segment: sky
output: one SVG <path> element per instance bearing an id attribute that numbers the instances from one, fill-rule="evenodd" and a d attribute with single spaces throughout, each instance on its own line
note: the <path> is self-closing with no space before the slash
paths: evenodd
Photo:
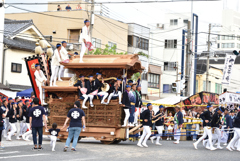
<path id="1" fill-rule="evenodd" d="M 149 26 L 149 24 L 164 23 L 164 17 L 166 13 L 174 13 L 177 15 L 181 15 L 181 13 L 191 12 L 192 8 L 193 12 L 199 16 L 199 32 L 204 31 L 202 32 L 207 32 L 209 23 L 216 24 L 221 24 L 222 18 L 222 10 L 225 8 L 231 9 L 238 10 L 239 6 L 239 0 L 222 0 L 218 1 L 213 1 L 191 2 L 192 1 L 184 2 L 178 2 L 156 3 L 149 3 L 131 4 L 127 3 L 119 4 L 104 4 L 107 8 L 111 17 L 120 20 L 124 22 L 133 23 L 137 23 L 145 26 Z M 33 11 L 47 11 L 47 5 L 19 5 L 19 7 Z M 47 3 L 49 0 L 6 0 L 5 3 L 31 3 Z M 9 7 L 4 12 L 9 13 L 24 12 L 23 11 Z M 207 35 L 199 35 L 199 44 L 206 43 Z M 121 0 L 94 0 L 97 2 L 101 1 L 102 2 L 106 2 L 123 1 Z M 203 51 L 207 46 L 202 46 Z M 56 0 L 51 0 L 51 2 L 58 1 Z M 217 28 L 212 30 L 218 30 Z M 140 1 L 136 0 L 134 1 Z"/>

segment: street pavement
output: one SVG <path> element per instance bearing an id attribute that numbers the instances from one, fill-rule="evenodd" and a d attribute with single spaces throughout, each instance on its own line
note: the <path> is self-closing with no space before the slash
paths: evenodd
<path id="1" fill-rule="evenodd" d="M 89 138 L 87 139 L 83 139 L 78 143 L 77 148 L 77 152 L 71 152 L 70 148 L 67 152 L 63 152 L 64 142 L 57 142 L 56 147 L 56 151 L 52 152 L 48 139 L 44 139 L 43 144 L 43 150 L 39 151 L 32 151 L 32 142 L 19 141 L 15 140 L 10 142 L 8 141 L 3 141 L 5 148 L 4 150 L 0 150 L 0 160 L 15 161 L 41 161 L 45 160 L 52 161 L 58 160 L 59 161 L 90 161 L 94 160 L 101 161 L 148 161 L 162 161 L 168 160 L 177 161 L 188 161 L 192 160 L 197 161 L 220 161 L 224 160 L 235 161 L 239 160 L 240 152 L 236 151 L 232 152 L 228 151 L 224 148 L 223 150 L 210 151 L 205 149 L 200 143 L 197 151 L 193 147 L 192 141 L 182 141 L 177 145 L 173 144 L 173 141 L 161 141 L 162 145 L 161 146 L 157 146 L 148 141 L 149 148 L 141 148 L 136 146 L 137 142 L 133 142 L 127 141 L 112 145 L 105 145 L 93 139 Z"/>

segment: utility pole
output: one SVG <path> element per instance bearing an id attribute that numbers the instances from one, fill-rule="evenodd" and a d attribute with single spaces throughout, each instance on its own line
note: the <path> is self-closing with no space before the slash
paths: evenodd
<path id="1" fill-rule="evenodd" d="M 191 53 L 190 42 L 191 44 L 191 21 L 188 21 L 187 37 L 186 53 L 186 61 L 185 78 L 186 84 L 184 85 L 188 88 L 185 89 L 185 97 L 191 96 L 190 95 L 190 89 L 191 85 L 189 81 L 190 81 L 190 75 L 191 61 L 190 57 Z"/>
<path id="2" fill-rule="evenodd" d="M 4 32 L 3 33 L 4 29 L 4 23 L 5 11 L 4 4 L 4 0 L 0 0 L 0 29 L 2 32 L 0 34 L 0 43 L 1 41 L 0 46 L 0 83 L 4 84 L 3 80 L 4 81 L 3 79 L 2 81 L 3 75 L 3 63 L 4 65 L 3 60 L 4 62 L 3 57 L 4 44 L 1 42 L 3 42 Z"/>
<path id="3" fill-rule="evenodd" d="M 90 30 L 89 28 L 90 39 L 92 39 L 92 33 L 94 21 L 94 0 L 91 0 L 91 5 L 90 18 Z M 89 55 L 89 50 L 88 53 Z"/>
<path id="4" fill-rule="evenodd" d="M 211 24 L 209 24 L 209 28 L 208 39 L 208 49 L 207 62 L 206 77 L 206 92 L 210 91 L 209 88 L 209 63 L 210 49 L 211 44 L 210 39 L 211 28 Z"/>

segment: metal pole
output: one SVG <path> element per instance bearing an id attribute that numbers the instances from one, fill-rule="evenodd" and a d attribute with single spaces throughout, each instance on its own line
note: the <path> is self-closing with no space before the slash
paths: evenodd
<path id="1" fill-rule="evenodd" d="M 184 85 L 188 88 L 186 89 L 185 90 L 185 97 L 188 97 L 190 93 L 189 90 L 190 92 L 190 84 L 189 79 L 190 81 L 189 77 L 190 79 L 190 71 L 191 63 L 191 59 L 189 58 L 191 54 L 190 51 L 191 34 L 191 21 L 188 21 L 187 38 L 186 53 L 186 66 L 185 77 L 185 81 L 188 82 Z"/>
<path id="2" fill-rule="evenodd" d="M 211 91 L 209 89 L 209 62 L 210 48 L 210 38 L 211 28 L 211 24 L 209 24 L 209 28 L 208 39 L 208 49 L 207 62 L 206 77 L 206 92 L 207 92 Z"/>
<path id="3" fill-rule="evenodd" d="M 178 62 L 176 62 L 176 82 L 179 82 L 178 77 Z M 177 96 L 178 96 L 178 92 L 179 90 L 177 88 L 176 95 Z M 180 88 L 179 85 L 178 88 Z"/>
<path id="4" fill-rule="evenodd" d="M 89 31 L 90 35 L 90 40 L 92 40 L 92 34 L 93 26 L 92 22 L 94 10 L 94 0 L 91 0 L 91 5 L 90 18 L 90 27 Z M 89 52 L 88 50 L 88 54 L 89 56 Z"/>

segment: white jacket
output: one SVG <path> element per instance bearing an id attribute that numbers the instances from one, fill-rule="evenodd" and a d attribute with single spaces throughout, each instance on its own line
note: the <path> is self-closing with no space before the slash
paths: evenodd
<path id="1" fill-rule="evenodd" d="M 41 69 L 38 73 L 37 69 L 34 73 L 35 77 L 35 80 L 38 87 L 42 86 L 43 81 L 46 80 L 47 80 L 47 79 Z"/>
<path id="2" fill-rule="evenodd" d="M 60 66 L 60 63 L 58 62 L 61 62 L 61 58 L 60 57 L 61 53 L 57 51 L 59 50 L 55 49 L 54 52 L 54 54 L 52 58 L 51 66 Z"/>
<path id="3" fill-rule="evenodd" d="M 62 61 L 69 59 L 68 53 L 66 49 L 62 46 L 61 51 L 60 49 L 61 57 Z"/>
<path id="4" fill-rule="evenodd" d="M 87 42 L 91 42 L 90 38 L 89 27 L 87 27 L 86 25 L 82 28 L 82 32 L 81 32 L 79 41 L 80 43 L 84 42 L 83 39 L 87 40 L 85 41 Z"/>

